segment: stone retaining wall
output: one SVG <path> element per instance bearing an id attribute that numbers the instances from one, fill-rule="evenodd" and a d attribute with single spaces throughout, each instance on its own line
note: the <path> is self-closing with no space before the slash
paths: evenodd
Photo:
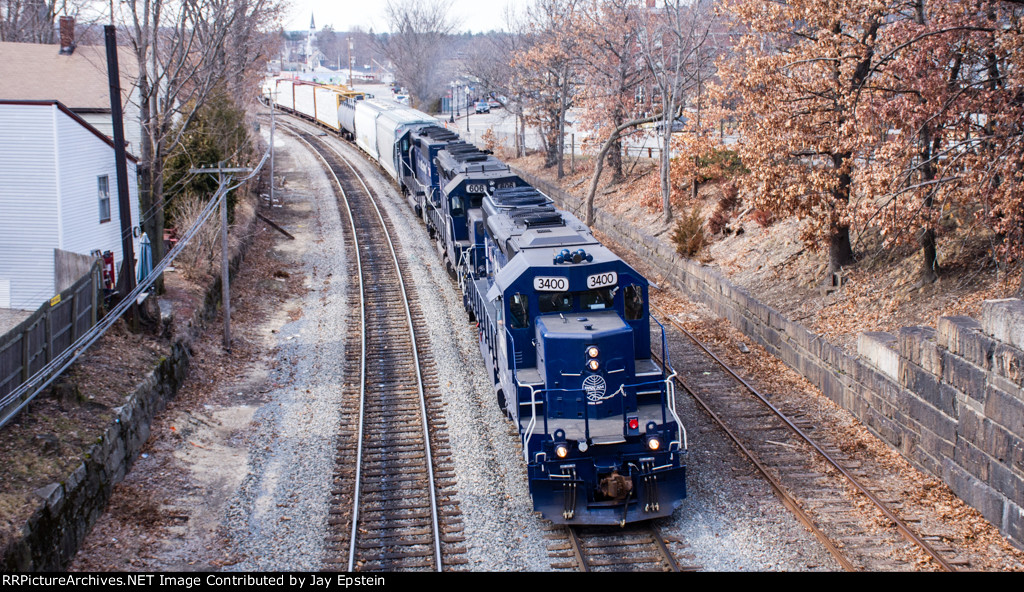
<path id="1" fill-rule="evenodd" d="M 986 301 L 981 322 L 965 317 L 940 318 L 937 328 L 907 327 L 895 334 L 869 333 L 859 336 L 859 356 L 852 356 L 762 303 L 710 267 L 678 256 L 673 245 L 632 226 L 628 221 L 597 210 L 594 227 L 619 244 L 630 246 L 637 255 L 663 271 L 667 280 L 726 319 L 817 386 L 826 396 L 852 413 L 872 431 L 920 469 L 943 480 L 964 501 L 981 512 L 1015 545 L 1024 549 L 1024 304 L 1019 300 Z M 537 177 L 515 171 L 554 199 L 562 209 L 579 212 L 582 200 Z"/>
<path id="2" fill-rule="evenodd" d="M 81 464 L 63 482 L 50 484 L 37 492 L 41 499 L 38 508 L 23 526 L 19 535 L 3 551 L 1 566 L 4 572 L 65 571 L 82 542 L 104 510 L 116 484 L 123 480 L 148 439 L 152 420 L 176 394 L 188 374 L 191 344 L 207 321 L 216 315 L 221 301 L 221 280 L 219 274 L 208 290 L 202 307 L 196 310 L 190 322 L 185 322 L 170 351 L 127 399 L 122 407 L 115 409 L 116 416 L 105 431 L 85 453 Z M 230 272 L 233 277 L 244 257 L 249 242 L 244 240 L 230 262 Z M 248 237 L 253 234 L 242 229 L 240 236 Z"/>

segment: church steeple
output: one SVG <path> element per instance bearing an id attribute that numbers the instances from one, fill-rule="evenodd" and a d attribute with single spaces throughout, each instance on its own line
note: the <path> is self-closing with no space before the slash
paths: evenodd
<path id="1" fill-rule="evenodd" d="M 309 32 L 307 36 L 306 53 L 307 68 L 310 70 L 314 70 L 313 44 L 316 33 L 315 21 L 312 12 L 311 14 L 311 20 Z"/>

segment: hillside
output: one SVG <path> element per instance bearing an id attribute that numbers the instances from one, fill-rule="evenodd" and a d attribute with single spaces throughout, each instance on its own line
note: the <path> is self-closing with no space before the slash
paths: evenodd
<path id="1" fill-rule="evenodd" d="M 921 253 L 914 248 L 882 249 L 878 238 L 853 229 L 852 240 L 858 261 L 842 271 L 842 287 L 827 294 L 821 287 L 826 279 L 827 253 L 809 249 L 799 238 L 801 222 L 794 219 L 781 220 L 762 228 L 748 196 L 740 195 L 741 204 L 733 208 L 727 233 L 708 234 L 707 223 L 721 201 L 723 179 L 702 185 L 695 203 L 685 199 L 674 205 L 678 214 L 699 207 L 709 243 L 695 256 L 703 262 L 716 267 L 758 299 L 827 338 L 850 353 L 856 350 L 857 334 L 867 331 L 893 331 L 903 326 L 934 325 L 939 317 L 955 315 L 979 316 L 981 301 L 1012 296 L 1018 289 L 1019 275 L 1002 269 L 991 256 L 988 243 L 961 228 L 946 229 L 939 237 L 938 251 L 941 270 L 938 282 L 921 286 L 916 275 L 921 265 Z M 610 187 L 611 174 L 605 168 L 595 200 L 595 206 L 630 220 L 648 232 L 669 242 L 676 223 L 664 223 L 657 197 L 656 161 L 629 159 L 626 163 L 627 181 Z M 584 197 L 593 171 L 591 162 L 577 157 L 574 173 L 566 166 L 566 177 L 557 182 L 554 168 L 544 169 L 542 155 L 507 160 L 514 166 L 560 185 L 568 194 Z"/>

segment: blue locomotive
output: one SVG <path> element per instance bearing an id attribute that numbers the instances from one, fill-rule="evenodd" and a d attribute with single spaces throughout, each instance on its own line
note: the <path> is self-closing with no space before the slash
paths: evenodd
<path id="1" fill-rule="evenodd" d="M 620 524 L 668 516 L 686 497 L 686 435 L 676 412 L 672 369 L 653 360 L 648 281 L 596 239 L 587 226 L 570 213 L 556 209 L 551 201 L 491 154 L 465 142 L 429 116 L 401 105 L 378 101 L 342 101 L 338 119 L 344 131 L 393 178 L 425 224 L 448 268 L 458 279 L 468 313 L 478 321 L 480 351 L 491 372 L 497 404 L 519 429 L 534 507 L 549 521 L 561 524 Z M 664 328 L 658 324 L 662 359 L 667 360 Z"/>

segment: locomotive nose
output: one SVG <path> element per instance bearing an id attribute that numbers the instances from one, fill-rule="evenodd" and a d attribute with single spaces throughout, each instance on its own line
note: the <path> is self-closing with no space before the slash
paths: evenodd
<path id="1" fill-rule="evenodd" d="M 551 409 L 562 417 L 582 418 L 584 414 L 594 417 L 602 417 L 620 412 L 619 406 L 610 404 L 628 377 L 633 375 L 633 331 L 614 311 L 600 311 L 575 316 L 559 315 L 539 318 L 537 325 L 539 360 L 547 384 L 563 393 L 555 403 L 561 403 L 560 409 Z"/>

